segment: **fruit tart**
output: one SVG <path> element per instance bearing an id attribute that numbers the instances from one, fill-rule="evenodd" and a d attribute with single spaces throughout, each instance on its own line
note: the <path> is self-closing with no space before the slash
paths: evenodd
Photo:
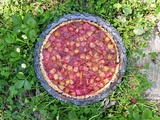
<path id="1" fill-rule="evenodd" d="M 76 100 L 80 100 L 89 98 L 93 98 L 107 90 L 110 87 L 111 81 L 118 81 L 117 75 L 120 75 L 119 70 L 122 69 L 122 65 L 120 51 L 119 47 L 115 41 L 112 35 L 105 29 L 101 26 L 94 22 L 86 19 L 72 19 L 63 22 L 51 29 L 45 37 L 41 44 L 39 51 L 39 70 L 43 76 L 45 81 L 51 89 L 62 96 L 68 98 L 72 98 Z"/>

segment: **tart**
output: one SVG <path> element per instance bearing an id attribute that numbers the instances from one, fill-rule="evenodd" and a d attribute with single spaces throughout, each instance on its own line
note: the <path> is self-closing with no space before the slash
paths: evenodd
<path id="1" fill-rule="evenodd" d="M 46 82 L 52 89 L 60 94 L 69 98 L 83 99 L 86 98 L 93 97 L 105 91 L 109 86 L 111 81 L 115 80 L 120 66 L 119 61 L 120 56 L 119 55 L 118 48 L 112 36 L 102 27 L 93 22 L 86 20 L 79 20 L 76 19 L 63 22 L 59 25 L 52 29 L 46 36 L 42 44 L 40 51 L 40 70 L 43 75 Z"/>
<path id="2" fill-rule="evenodd" d="M 73 14 L 67 14 L 47 25 L 40 35 L 40 41 L 37 42 L 35 46 L 34 59 L 34 66 L 37 77 L 42 85 L 46 90 L 50 94 L 54 97 L 65 102 L 70 102 L 76 105 L 86 105 L 94 103 L 99 101 L 107 97 L 115 90 L 117 86 L 120 82 L 125 71 L 126 65 L 126 51 L 122 39 L 115 28 L 108 22 L 96 16 L 86 13 L 79 13 L 77 12 Z"/>

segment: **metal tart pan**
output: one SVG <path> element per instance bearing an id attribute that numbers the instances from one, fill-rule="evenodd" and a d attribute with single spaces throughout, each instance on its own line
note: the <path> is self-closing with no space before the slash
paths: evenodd
<path id="1" fill-rule="evenodd" d="M 46 90 L 48 93 L 59 100 L 61 100 L 65 102 L 71 102 L 72 104 L 79 105 L 86 105 L 94 103 L 99 101 L 109 96 L 117 87 L 118 83 L 120 83 L 123 75 L 124 75 L 126 67 L 127 58 L 126 57 L 126 50 L 123 43 L 122 39 L 115 28 L 111 26 L 111 24 L 97 16 L 91 14 L 85 13 L 79 13 L 77 12 L 73 14 L 68 14 L 63 16 L 57 20 L 47 25 L 47 26 L 42 32 L 39 37 L 40 37 L 41 40 L 40 41 L 36 43 L 35 47 L 34 58 L 34 66 L 37 77 L 39 80 L 41 84 Z M 116 45 L 117 45 L 119 57 L 119 69 L 117 74 L 116 72 L 116 77 L 114 80 L 110 81 L 109 86 L 107 89 L 95 96 L 81 99 L 77 98 L 67 97 L 56 91 L 51 87 L 48 84 L 44 78 L 44 77 L 40 69 L 40 55 L 41 49 L 43 42 L 50 31 L 64 22 L 70 21 L 73 20 L 85 20 L 96 23 L 99 27 L 100 26 L 105 29 L 108 34 L 112 37 Z"/>

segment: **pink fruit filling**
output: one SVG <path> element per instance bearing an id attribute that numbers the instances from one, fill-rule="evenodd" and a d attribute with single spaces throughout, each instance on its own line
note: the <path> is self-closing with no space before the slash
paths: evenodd
<path id="1" fill-rule="evenodd" d="M 71 96 L 82 96 L 89 95 L 96 92 L 104 87 L 112 78 L 115 73 L 117 65 L 117 56 L 116 47 L 113 42 L 107 34 L 101 29 L 95 25 L 89 22 L 85 21 L 74 21 L 76 22 L 71 22 L 61 26 L 54 30 L 54 32 L 49 36 L 48 40 L 43 47 L 42 52 L 43 59 L 42 61 L 44 69 L 50 81 L 55 85 L 62 91 L 67 94 Z"/>

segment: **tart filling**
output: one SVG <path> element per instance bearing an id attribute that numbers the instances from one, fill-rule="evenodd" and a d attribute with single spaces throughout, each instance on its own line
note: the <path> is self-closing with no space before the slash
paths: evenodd
<path id="1" fill-rule="evenodd" d="M 40 60 L 40 68 L 48 85 L 58 92 L 68 97 L 79 98 L 84 98 L 91 97 L 95 96 L 106 89 L 109 85 L 112 80 L 116 79 L 116 74 L 118 70 L 119 66 L 119 60 L 118 49 L 112 38 L 105 29 L 92 22 L 84 20 L 70 20 L 72 21 L 65 22 L 50 31 L 50 32 L 46 37 L 44 41 L 41 49 Z"/>

